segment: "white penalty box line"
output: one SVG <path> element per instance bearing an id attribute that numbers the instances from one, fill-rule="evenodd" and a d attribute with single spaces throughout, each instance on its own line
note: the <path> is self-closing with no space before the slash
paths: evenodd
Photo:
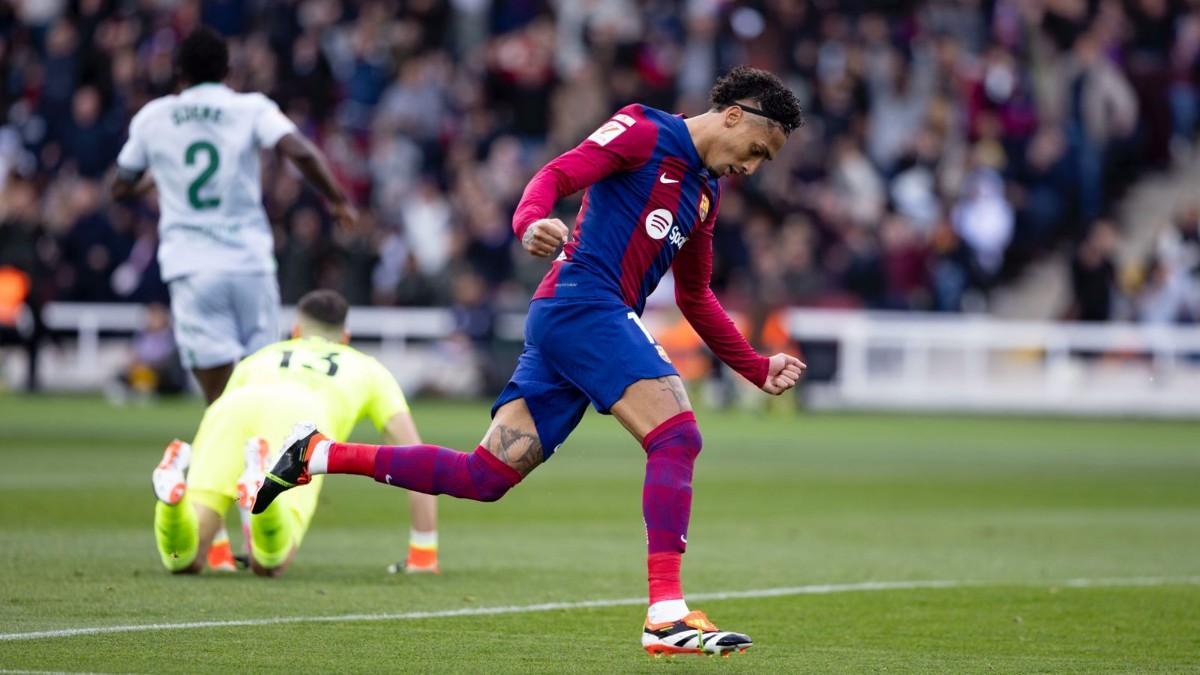
<path id="1" fill-rule="evenodd" d="M 647 600 L 643 597 L 633 598 L 603 599 L 521 605 L 465 608 L 450 610 L 315 616 L 291 616 L 225 620 L 97 626 L 26 632 L 0 633 L 0 641 L 23 641 L 109 634 L 175 630 L 267 626 L 301 623 L 341 623 L 403 621 L 463 617 L 472 617 L 644 605 Z M 1081 588 L 1104 587 L 1146 587 L 1176 585 L 1200 585 L 1200 576 L 1165 577 L 1081 578 L 1039 582 L 1020 582 L 952 580 L 872 581 L 854 583 L 824 584 L 737 591 L 689 594 L 688 601 L 711 601 L 878 591 L 940 589 L 998 586 L 1039 586 Z"/>

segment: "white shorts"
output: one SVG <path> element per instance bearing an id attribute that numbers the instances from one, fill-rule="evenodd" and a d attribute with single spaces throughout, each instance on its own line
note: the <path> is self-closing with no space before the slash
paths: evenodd
<path id="1" fill-rule="evenodd" d="M 224 272 L 187 275 L 169 282 L 175 339 L 184 365 L 190 369 L 205 369 L 232 363 L 281 338 L 279 324 L 280 298 L 277 280 L 273 274 L 234 274 Z"/>

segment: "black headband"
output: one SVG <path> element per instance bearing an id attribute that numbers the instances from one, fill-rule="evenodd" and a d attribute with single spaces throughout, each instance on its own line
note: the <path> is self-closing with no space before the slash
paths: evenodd
<path id="1" fill-rule="evenodd" d="M 757 115 L 775 122 L 785 129 L 789 126 L 781 120 L 763 110 L 739 103 L 733 103 L 746 112 Z"/>

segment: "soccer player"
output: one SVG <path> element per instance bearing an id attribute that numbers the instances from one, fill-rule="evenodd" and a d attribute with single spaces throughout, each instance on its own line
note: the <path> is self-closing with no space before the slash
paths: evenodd
<path id="1" fill-rule="evenodd" d="M 348 310 L 346 301 L 335 291 L 319 290 L 308 293 L 299 301 L 292 339 L 266 346 L 237 365 L 225 391 L 207 410 L 196 433 L 193 447 L 179 441 L 171 442 L 152 476 L 156 496 L 155 535 L 164 568 L 175 573 L 194 573 L 202 570 L 205 554 L 227 510 L 235 502 L 248 510 L 263 479 L 269 449 L 277 446 L 294 424 L 315 419 L 335 438 L 345 439 L 360 419 L 369 418 L 391 443 L 409 445 L 421 443 L 404 396 L 394 377 L 377 361 L 348 346 L 345 320 Z M 287 495 L 250 518 L 251 565 L 258 574 L 274 576 L 286 569 L 302 540 L 317 505 L 320 483 L 316 481 Z M 410 495 L 413 529 L 406 572 L 437 572 L 436 497 L 415 492 Z"/>
<path id="2" fill-rule="evenodd" d="M 211 29 L 199 28 L 179 45 L 176 67 L 183 91 L 148 102 L 132 119 L 128 139 L 117 159 L 117 175 L 111 191 L 116 200 L 134 196 L 156 185 L 160 212 L 158 256 L 163 279 L 169 286 L 175 334 L 184 365 L 193 372 L 209 405 L 220 395 L 237 360 L 280 338 L 278 290 L 271 228 L 261 202 L 260 149 L 277 148 L 327 200 L 334 219 L 343 227 L 352 227 L 357 215 L 318 151 L 268 97 L 258 93 L 236 93 L 222 83 L 228 71 L 228 49 L 223 39 Z"/>
<path id="3" fill-rule="evenodd" d="M 642 507 L 648 538 L 649 607 L 641 642 L 649 653 L 726 653 L 751 646 L 748 635 L 718 630 L 702 612 L 689 610 L 680 587 L 680 562 L 687 543 L 694 462 L 701 449 L 701 437 L 685 388 L 665 352 L 638 319 L 647 297 L 670 267 L 675 271 L 677 301 L 684 315 L 718 357 L 767 393 L 778 395 L 795 386 L 805 365 L 791 355 L 759 356 L 739 333 L 709 288 L 713 226 L 720 198 L 719 177 L 751 174 L 775 155 L 802 120 L 797 100 L 775 75 L 741 66 L 718 81 L 711 92 L 711 110 L 689 120 L 640 105 L 626 106 L 578 146 L 544 166 L 528 184 L 512 222 L 527 252 L 547 258 L 564 246 L 532 299 L 525 329 L 526 345 L 512 378 L 493 406 L 493 422 L 472 454 L 429 445 L 375 446 L 335 442 L 308 425 L 297 428 L 258 494 L 255 511 L 268 506 L 273 497 L 322 473 L 353 473 L 412 490 L 482 501 L 496 501 L 557 450 L 580 420 L 589 402 L 601 413 L 612 414 L 640 442 L 647 455 Z M 572 238 L 561 221 L 547 217 L 555 201 L 587 186 Z"/>

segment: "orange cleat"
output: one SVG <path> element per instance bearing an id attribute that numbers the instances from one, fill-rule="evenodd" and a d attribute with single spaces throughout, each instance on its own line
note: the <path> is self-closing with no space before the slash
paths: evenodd
<path id="1" fill-rule="evenodd" d="M 742 653 L 753 644 L 749 636 L 738 633 L 719 630 L 702 611 L 694 610 L 677 621 L 652 624 L 647 620 L 642 635 L 642 645 L 648 654 L 656 656 L 680 654 L 700 654 L 728 656 L 733 653 Z"/>
<path id="2" fill-rule="evenodd" d="M 188 443 L 175 439 L 169 443 L 164 452 L 162 459 L 152 472 L 152 484 L 155 495 L 161 501 L 169 505 L 175 505 L 182 499 L 186 490 L 185 472 L 190 463 L 191 448 Z"/>
<path id="3" fill-rule="evenodd" d="M 264 480 L 270 454 L 270 447 L 268 441 L 261 437 L 253 437 L 247 441 L 244 447 L 244 470 L 236 483 L 237 501 L 238 508 L 248 513 L 253 506 L 255 498 Z"/>
<path id="4" fill-rule="evenodd" d="M 437 547 L 422 547 L 410 545 L 408 556 L 403 562 L 389 565 L 388 572 L 394 574 L 402 571 L 407 574 L 440 574 Z"/>

